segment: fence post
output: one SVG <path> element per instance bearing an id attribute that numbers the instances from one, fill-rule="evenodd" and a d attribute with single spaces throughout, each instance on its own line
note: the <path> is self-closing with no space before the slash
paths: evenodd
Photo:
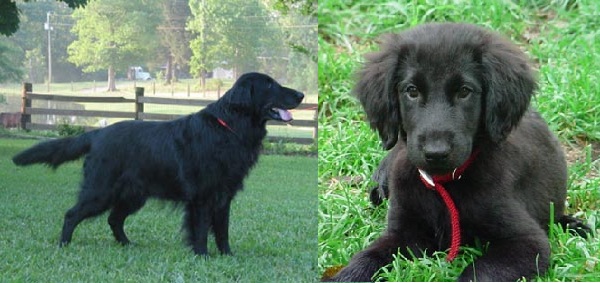
<path id="1" fill-rule="evenodd" d="M 313 129 L 313 134 L 312 136 L 314 144 L 317 144 L 318 136 L 318 108 L 317 108 L 314 113 L 313 118 L 316 124 Z"/>
<path id="2" fill-rule="evenodd" d="M 27 108 L 31 108 L 32 103 L 30 98 L 29 100 L 28 93 L 32 92 L 32 84 L 30 83 L 23 83 L 22 97 L 21 118 L 21 127 L 23 130 L 27 130 L 27 124 L 32 122 L 31 121 L 31 115 L 26 113 Z"/>
<path id="3" fill-rule="evenodd" d="M 135 90 L 135 120 L 142 120 L 142 115 L 144 111 L 144 103 L 140 101 L 144 96 L 144 88 L 142 87 L 136 87 Z"/>

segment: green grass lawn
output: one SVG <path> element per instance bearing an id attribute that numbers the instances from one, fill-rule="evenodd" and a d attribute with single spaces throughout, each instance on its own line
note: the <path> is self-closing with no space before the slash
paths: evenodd
<path id="1" fill-rule="evenodd" d="M 600 150 L 600 75 L 600 2 L 591 0 L 577 1 L 460 1 L 452 0 L 430 1 L 358 1 L 327 0 L 319 2 L 319 147 L 318 174 L 319 196 L 318 268 L 320 275 L 329 267 L 347 264 L 351 257 L 374 241 L 385 228 L 387 205 L 373 209 L 368 200 L 368 191 L 373 184 L 368 181 L 374 169 L 385 154 L 376 135 L 364 121 L 365 116 L 357 100 L 350 95 L 354 82 L 354 72 L 360 67 L 364 54 L 377 48 L 376 39 L 382 33 L 397 32 L 418 24 L 433 21 L 446 21 L 475 23 L 499 31 L 512 39 L 527 52 L 539 74 L 540 88 L 533 102 L 564 144 L 569 160 L 569 184 L 567 211 L 583 219 L 598 232 L 600 215 L 600 162 L 598 158 Z M 552 259 L 550 270 L 535 281 L 600 281 L 600 241 L 597 237 L 587 240 L 572 236 L 553 227 L 551 231 Z M 412 260 L 398 259 L 380 271 L 378 279 L 389 281 L 454 281 L 465 267 L 480 253 L 481 249 L 463 247 L 463 251 L 453 263 L 446 263 L 444 254 Z"/>
<path id="2" fill-rule="evenodd" d="M 35 143 L 35 141 L 1 138 L 0 143 L 0 242 L 0 281 L 5 282 L 314 282 L 317 277 L 316 251 L 317 247 L 317 225 L 315 187 L 317 158 L 269 155 L 263 156 L 245 183 L 245 189 L 233 200 L 230 233 L 233 256 L 220 256 L 213 239 L 209 239 L 210 259 L 197 258 L 183 242 L 181 230 L 182 208 L 166 202 L 151 201 L 136 214 L 127 219 L 125 228 L 134 245 L 122 248 L 113 238 L 105 215 L 83 222 L 76 230 L 71 244 L 64 248 L 57 248 L 64 214 L 75 202 L 81 177 L 81 161 L 66 164 L 54 172 L 43 166 L 17 167 L 9 160 L 14 154 Z"/>

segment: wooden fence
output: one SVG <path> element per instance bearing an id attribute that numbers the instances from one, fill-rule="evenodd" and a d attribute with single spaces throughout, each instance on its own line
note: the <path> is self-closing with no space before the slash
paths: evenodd
<path id="1" fill-rule="evenodd" d="M 115 118 L 139 120 L 172 120 L 184 115 L 178 114 L 168 114 L 150 113 L 144 112 L 144 104 L 151 104 L 194 106 L 204 107 L 213 102 L 215 100 L 185 99 L 154 97 L 144 96 L 144 88 L 140 87 L 135 87 L 135 98 L 131 99 L 119 97 L 78 96 L 34 93 L 32 89 L 32 84 L 28 83 L 23 83 L 21 115 L 21 128 L 28 130 L 56 130 L 58 125 L 54 124 L 32 123 L 32 115 L 56 115 L 65 116 Z M 312 114 L 312 120 L 293 120 L 289 126 L 296 128 L 308 128 L 312 133 L 312 137 L 296 137 L 268 135 L 268 140 L 278 142 L 292 142 L 302 144 L 311 144 L 316 143 L 317 133 L 317 104 L 303 103 L 293 111 L 310 111 Z M 87 103 L 118 104 L 132 104 L 134 111 L 130 112 L 124 111 L 73 110 L 32 107 L 34 100 L 62 102 Z M 275 121 L 268 121 L 267 126 L 280 126 L 287 124 Z M 90 130 L 98 127 L 85 126 L 86 130 Z"/>

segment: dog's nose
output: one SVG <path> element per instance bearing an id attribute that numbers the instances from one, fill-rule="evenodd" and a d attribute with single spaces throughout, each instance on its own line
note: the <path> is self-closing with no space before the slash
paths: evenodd
<path id="1" fill-rule="evenodd" d="M 423 152 L 426 160 L 429 163 L 441 163 L 446 161 L 451 151 L 450 146 L 446 144 L 442 144 L 438 143 L 437 144 L 427 145 L 423 148 Z"/>
<path id="2" fill-rule="evenodd" d="M 300 92 L 298 92 L 297 91 L 296 96 L 299 101 L 303 100 L 304 96 L 304 94 Z"/>

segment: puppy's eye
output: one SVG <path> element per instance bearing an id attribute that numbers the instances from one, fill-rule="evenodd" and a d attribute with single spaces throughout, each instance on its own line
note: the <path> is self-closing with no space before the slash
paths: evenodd
<path id="1" fill-rule="evenodd" d="M 461 87 L 456 96 L 457 98 L 461 99 L 465 99 L 469 97 L 473 90 L 468 87 L 464 86 L 462 87 Z"/>
<path id="2" fill-rule="evenodd" d="M 268 83 L 267 88 L 268 89 L 270 89 L 272 87 L 272 83 Z"/>
<path id="3" fill-rule="evenodd" d="M 420 95 L 420 93 L 416 86 L 412 85 L 410 85 L 406 87 L 405 92 L 408 97 L 408 98 L 413 99 L 417 99 Z"/>

